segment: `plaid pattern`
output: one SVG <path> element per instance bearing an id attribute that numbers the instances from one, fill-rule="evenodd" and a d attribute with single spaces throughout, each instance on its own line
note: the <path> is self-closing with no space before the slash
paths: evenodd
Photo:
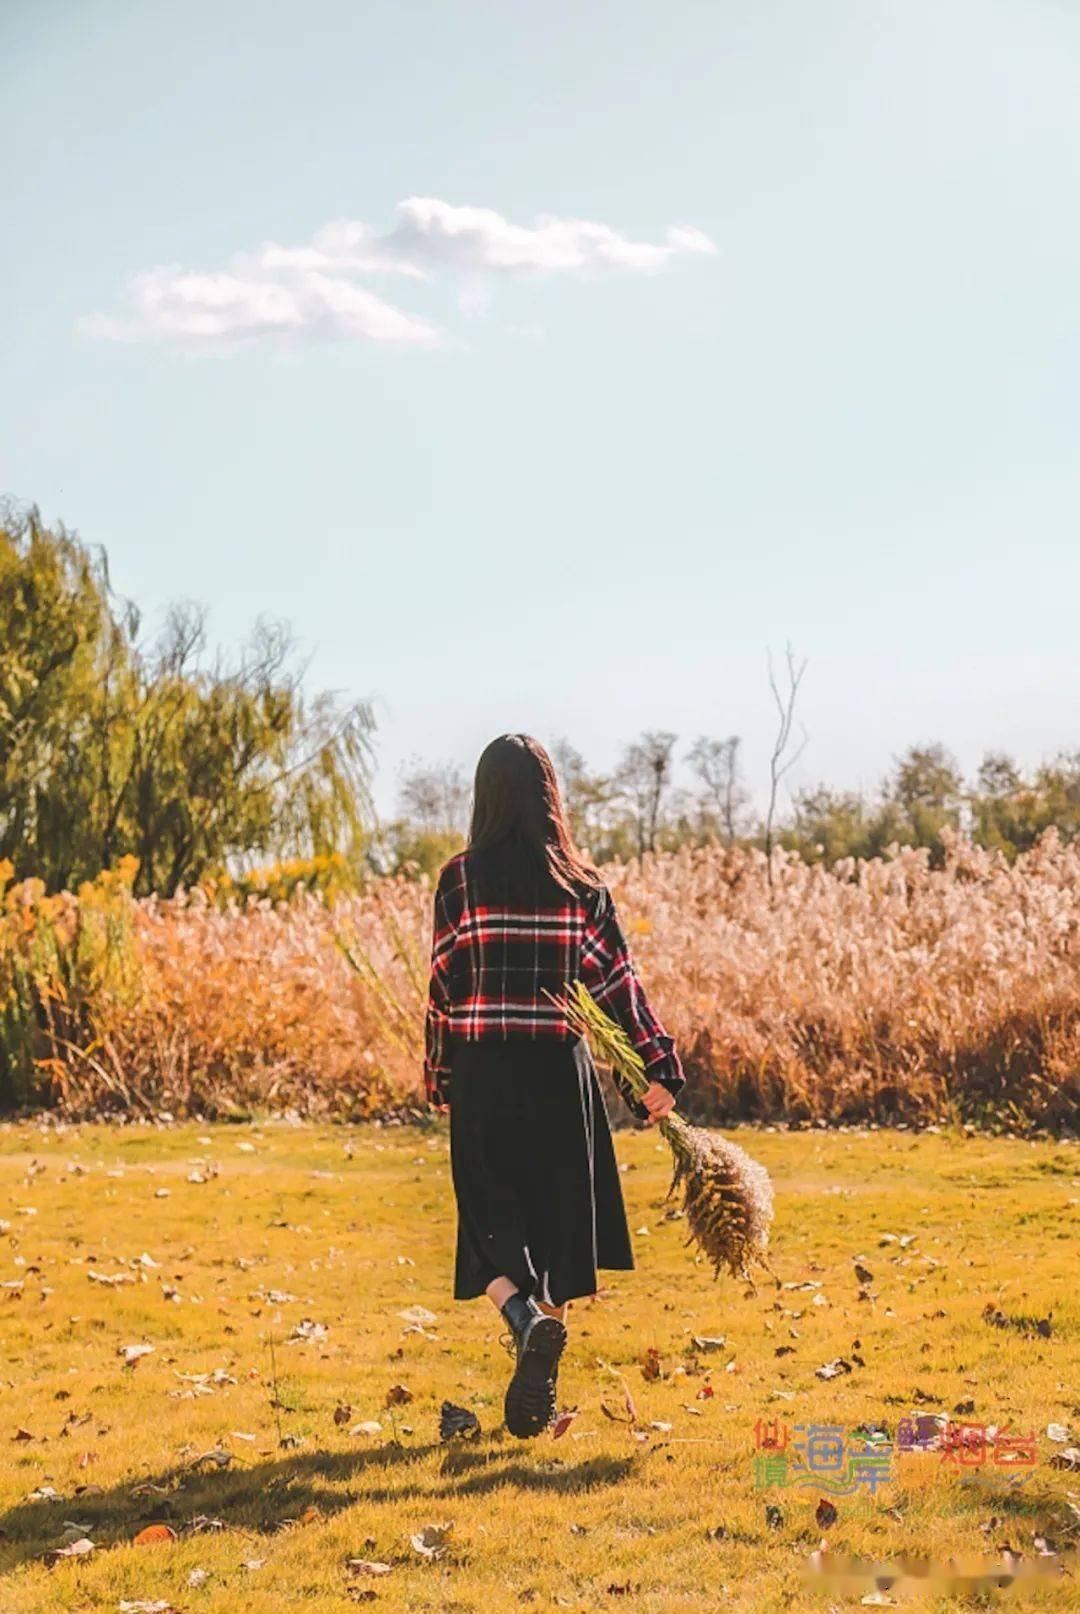
<path id="1" fill-rule="evenodd" d="M 485 904 L 472 884 L 468 853 L 461 853 L 444 865 L 435 892 L 431 974 L 426 1020 L 424 1081 L 430 1103 L 449 1103 L 451 1039 L 471 1041 L 551 1038 L 570 1043 L 577 1039 L 545 992 L 561 995 L 572 980 L 580 978 L 598 1004 L 620 1024 L 645 1063 L 647 1075 L 677 1093 L 685 1081 L 674 1043 L 653 1013 L 640 983 L 609 892 L 603 887 L 583 898 L 572 897 L 540 911 L 518 912 Z M 619 1082 L 624 1099 L 639 1118 L 647 1113 Z"/>

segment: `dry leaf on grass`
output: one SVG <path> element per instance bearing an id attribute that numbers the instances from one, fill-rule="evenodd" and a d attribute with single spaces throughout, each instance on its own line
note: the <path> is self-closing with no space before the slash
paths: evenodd
<path id="1" fill-rule="evenodd" d="M 286 1339 L 284 1344 L 313 1343 L 322 1343 L 327 1339 L 329 1330 L 327 1325 L 305 1318 L 294 1326 L 292 1331 Z"/>
<path id="2" fill-rule="evenodd" d="M 452 1535 L 454 1527 L 451 1522 L 439 1525 L 429 1525 L 410 1537 L 412 1546 L 422 1556 L 428 1559 L 436 1559 L 444 1553 Z"/>
<path id="3" fill-rule="evenodd" d="M 207 1451 L 193 1458 L 188 1464 L 188 1468 L 193 1470 L 205 1464 L 221 1468 L 225 1468 L 232 1462 L 237 1460 L 235 1454 L 227 1449 L 219 1447 Z"/>
<path id="4" fill-rule="evenodd" d="M 73 1540 L 62 1545 L 48 1550 L 42 1557 L 45 1563 L 49 1568 L 66 1559 L 87 1557 L 95 1551 L 95 1544 L 87 1537 L 79 1535 Z"/>
<path id="5" fill-rule="evenodd" d="M 391 1572 L 391 1565 L 380 1561 L 354 1557 L 346 1560 L 345 1567 L 348 1573 L 357 1576 L 382 1576 Z"/>
<path id="6" fill-rule="evenodd" d="M 824 1380 L 829 1380 L 852 1371 L 851 1365 L 845 1358 L 839 1357 L 824 1364 L 814 1371 L 816 1376 Z"/>
<path id="7" fill-rule="evenodd" d="M 664 1362 L 657 1347 L 648 1347 L 640 1363 L 643 1378 L 647 1381 L 657 1381 L 670 1376 L 670 1369 Z"/>
<path id="8" fill-rule="evenodd" d="M 133 1367 L 146 1355 L 154 1353 L 155 1347 L 144 1342 L 117 1346 L 117 1354 L 123 1357 L 124 1367 Z"/>
<path id="9" fill-rule="evenodd" d="M 437 1315 L 420 1305 L 416 1304 L 398 1312 L 398 1316 L 409 1324 L 425 1327 L 432 1327 L 438 1320 Z"/>
<path id="10" fill-rule="evenodd" d="M 482 1430 L 477 1415 L 469 1409 L 458 1406 L 447 1400 L 442 1403 L 439 1430 L 441 1440 L 447 1441 L 456 1437 L 468 1439 L 476 1438 Z"/>
<path id="11" fill-rule="evenodd" d="M 176 1539 L 176 1533 L 169 1525 L 162 1523 L 153 1523 L 140 1530 L 133 1540 L 133 1545 L 144 1546 L 153 1545 L 171 1542 Z"/>

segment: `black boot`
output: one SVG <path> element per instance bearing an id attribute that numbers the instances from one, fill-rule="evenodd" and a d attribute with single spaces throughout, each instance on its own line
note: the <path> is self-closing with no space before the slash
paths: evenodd
<path id="1" fill-rule="evenodd" d="M 555 1416 L 555 1382 L 560 1357 L 566 1342 L 566 1327 L 560 1320 L 544 1313 L 533 1298 L 514 1293 L 500 1309 L 510 1327 L 516 1349 L 516 1367 L 505 1394 L 504 1415 L 507 1430 L 517 1438 L 528 1438 L 543 1432 Z"/>

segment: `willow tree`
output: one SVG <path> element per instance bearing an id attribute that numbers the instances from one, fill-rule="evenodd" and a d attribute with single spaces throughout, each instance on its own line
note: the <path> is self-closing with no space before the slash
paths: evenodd
<path id="1" fill-rule="evenodd" d="M 359 856 L 370 819 L 369 783 L 373 721 L 369 704 L 308 694 L 286 629 L 260 623 L 246 646 L 233 658 L 208 653 L 204 613 L 190 606 L 174 608 L 158 641 L 144 645 L 137 611 L 111 590 L 106 559 L 61 527 L 50 531 L 32 511 L 8 513 L 0 525 L 0 857 L 11 857 L 18 875 L 39 875 L 52 890 L 91 877 L 127 853 L 139 858 L 138 891 L 170 894 L 216 868 L 252 857 L 317 854 L 337 850 Z"/>

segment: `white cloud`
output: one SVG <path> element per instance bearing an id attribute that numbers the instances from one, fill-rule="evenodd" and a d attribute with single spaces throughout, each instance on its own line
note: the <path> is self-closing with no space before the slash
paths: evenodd
<path id="1" fill-rule="evenodd" d="M 410 198 L 397 205 L 395 226 L 381 237 L 361 221 L 339 220 L 320 229 L 308 243 L 288 247 L 271 242 L 235 256 L 225 270 L 201 273 L 160 266 L 130 281 L 126 316 L 94 315 L 82 320 L 83 333 L 97 338 L 130 341 L 156 340 L 185 345 L 279 337 L 431 344 L 441 339 L 439 329 L 425 318 L 402 310 L 356 283 L 356 277 L 395 275 L 414 280 L 458 279 L 458 306 L 473 314 L 486 306 L 490 277 L 509 274 L 602 271 L 652 272 L 663 268 L 678 255 L 716 253 L 715 243 L 695 227 L 670 227 L 661 243 L 635 242 L 601 223 L 543 215 L 530 226 L 514 225 L 489 208 L 457 207 L 433 198 Z"/>
<path id="2" fill-rule="evenodd" d="M 430 322 L 405 312 L 349 280 L 305 269 L 280 280 L 241 271 L 194 275 L 160 267 L 131 281 L 129 289 L 129 312 L 127 318 L 93 315 L 81 323 L 85 335 L 123 341 L 159 340 L 189 345 L 277 336 L 300 336 L 405 343 L 434 343 L 440 334 Z"/>
<path id="3" fill-rule="evenodd" d="M 446 267 L 494 272 L 580 270 L 594 267 L 643 271 L 662 267 L 679 252 L 715 252 L 715 246 L 702 231 L 686 228 L 668 229 L 664 245 L 634 242 L 601 223 L 543 215 L 530 227 L 514 225 L 492 209 L 456 206 L 435 199 L 411 198 L 398 204 L 398 223 L 384 241 L 392 256 L 433 270 Z"/>

